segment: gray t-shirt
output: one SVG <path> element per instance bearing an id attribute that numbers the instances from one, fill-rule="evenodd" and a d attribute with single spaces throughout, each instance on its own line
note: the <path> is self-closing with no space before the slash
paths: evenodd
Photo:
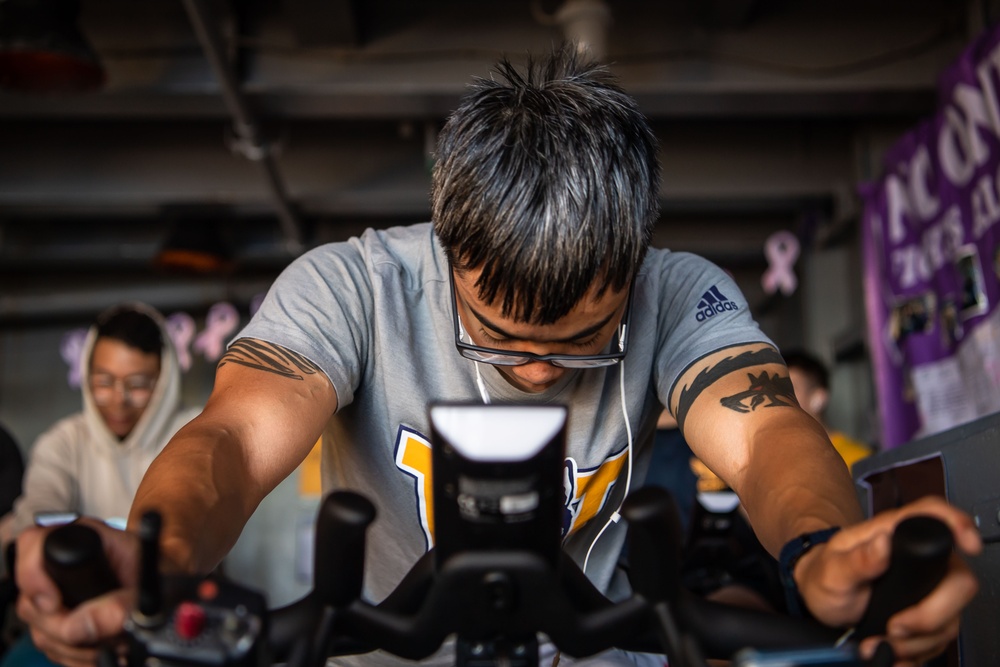
<path id="1" fill-rule="evenodd" d="M 366 232 L 359 238 L 318 247 L 294 261 L 275 282 L 251 322 L 239 335 L 282 345 L 311 359 L 330 377 L 340 404 L 324 432 L 322 466 L 324 490 L 353 489 L 372 499 L 378 517 L 368 533 L 365 596 L 375 603 L 389 594 L 415 561 L 433 545 L 428 404 L 434 401 L 480 401 L 475 364 L 456 351 L 447 261 L 429 223 Z M 704 259 L 690 254 L 651 249 L 635 280 L 628 353 L 622 365 L 568 372 L 556 385 L 539 394 L 526 394 L 507 383 L 495 368 L 482 364 L 480 371 L 491 401 L 561 403 L 570 406 L 565 475 L 564 549 L 582 566 L 588 549 L 619 506 L 627 486 L 629 455 L 625 411 L 632 431 L 632 487 L 645 477 L 658 415 L 682 372 L 698 359 L 729 346 L 769 341 L 753 320 L 743 296 L 729 276 Z M 585 574 L 608 594 L 625 533 L 623 523 L 610 525 L 594 546 Z M 369 656 L 360 664 L 378 664 Z"/>

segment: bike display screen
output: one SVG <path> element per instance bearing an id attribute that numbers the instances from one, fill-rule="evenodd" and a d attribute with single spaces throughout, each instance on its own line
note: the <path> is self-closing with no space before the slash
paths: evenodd
<path id="1" fill-rule="evenodd" d="M 567 410 L 564 406 L 530 405 L 434 404 L 430 409 L 434 506 L 435 548 L 438 565 L 457 553 L 470 550 L 527 550 L 538 554 L 554 565 L 559 558 L 563 497 L 562 472 L 565 449 Z"/>

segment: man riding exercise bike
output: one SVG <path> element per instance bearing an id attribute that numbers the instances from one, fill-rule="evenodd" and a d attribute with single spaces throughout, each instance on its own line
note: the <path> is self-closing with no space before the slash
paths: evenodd
<path id="1" fill-rule="evenodd" d="M 428 404 L 439 401 L 562 404 L 570 408 L 561 511 L 562 549 L 601 594 L 616 600 L 629 595 L 628 581 L 618 566 L 626 537 L 620 507 L 647 465 L 657 416 L 667 406 L 695 454 L 737 492 L 761 543 L 783 563 L 790 601 L 825 624 L 850 627 L 863 615 L 872 583 L 888 567 L 892 529 L 907 516 L 932 513 L 947 524 L 961 553 L 977 553 L 981 543 L 970 517 L 943 502 L 930 500 L 863 520 L 847 470 L 820 425 L 797 406 L 781 354 L 751 318 L 746 301 L 726 272 L 693 255 L 648 248 L 659 204 L 658 147 L 647 121 L 605 68 L 585 61 L 570 47 L 521 71 L 504 61 L 493 78 L 478 80 L 439 134 L 432 181 L 432 223 L 365 233 L 358 239 L 318 247 L 294 261 L 272 286 L 259 310 L 219 362 L 214 389 L 201 415 L 182 429 L 153 463 L 137 493 L 129 521 L 134 529 L 149 510 L 163 513 L 162 558 L 176 572 L 209 573 L 230 549 L 261 499 L 298 465 L 322 435 L 324 490 L 349 489 L 371 499 L 381 519 L 370 526 L 362 590 L 367 601 L 383 602 L 435 542 Z M 94 664 L 97 641 L 120 634 L 134 590 L 136 542 L 106 531 L 102 540 L 126 589 L 68 612 L 42 566 L 42 533 L 28 532 L 18 542 L 19 615 L 30 624 L 37 647 L 71 667 Z M 978 586 L 967 567 L 956 557 L 938 587 L 923 602 L 890 618 L 886 634 L 902 665 L 936 655 L 957 633 L 958 617 Z M 633 665 L 649 656 L 615 647 L 577 664 Z M 398 657 L 379 652 L 337 659 L 339 664 L 400 665 Z M 427 664 L 451 664 L 453 656 L 444 650 L 423 660 Z M 864 655 L 875 649 L 875 636 L 860 646 Z"/>

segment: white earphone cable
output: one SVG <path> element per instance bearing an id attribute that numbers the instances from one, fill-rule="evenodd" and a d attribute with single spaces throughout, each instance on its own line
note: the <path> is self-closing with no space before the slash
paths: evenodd
<path id="1" fill-rule="evenodd" d="M 612 514 L 608 521 L 604 524 L 588 548 L 584 561 L 583 569 L 585 573 L 593 549 L 603 534 L 612 523 L 617 523 L 621 520 L 620 509 L 630 490 L 633 467 L 633 437 L 626 403 L 624 383 L 625 364 L 624 359 L 619 362 L 620 372 L 620 393 L 621 405 L 627 436 L 627 472 L 625 489 L 618 507 Z"/>
<path id="2" fill-rule="evenodd" d="M 481 398 L 484 404 L 489 405 L 491 402 L 485 383 L 480 371 L 480 362 L 474 362 L 477 386 L 479 390 Z"/>

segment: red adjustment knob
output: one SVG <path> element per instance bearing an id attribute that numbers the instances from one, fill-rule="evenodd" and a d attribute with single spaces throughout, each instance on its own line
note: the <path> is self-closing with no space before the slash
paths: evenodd
<path id="1" fill-rule="evenodd" d="M 204 608 L 199 604 L 192 602 L 183 602 L 178 606 L 175 617 L 175 631 L 180 638 L 186 640 L 191 640 L 197 638 L 203 631 L 206 621 L 206 614 Z"/>

